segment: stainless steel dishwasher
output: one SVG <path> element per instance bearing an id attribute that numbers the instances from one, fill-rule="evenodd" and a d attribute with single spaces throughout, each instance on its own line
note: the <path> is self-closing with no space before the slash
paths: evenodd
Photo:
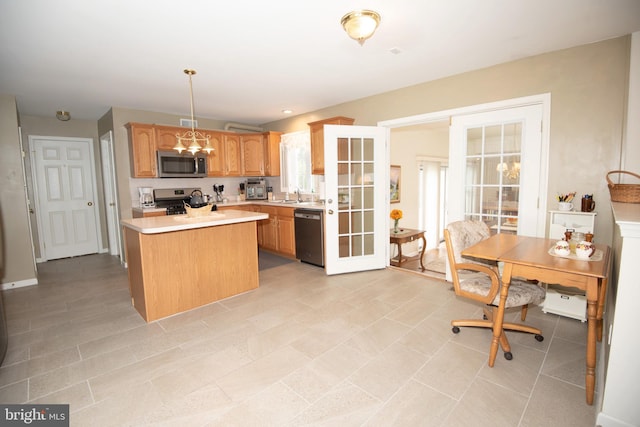
<path id="1" fill-rule="evenodd" d="M 298 208 L 294 210 L 295 239 L 296 241 L 296 258 L 303 262 L 322 267 L 324 267 L 324 232 L 323 217 L 324 213 L 322 210 Z"/>

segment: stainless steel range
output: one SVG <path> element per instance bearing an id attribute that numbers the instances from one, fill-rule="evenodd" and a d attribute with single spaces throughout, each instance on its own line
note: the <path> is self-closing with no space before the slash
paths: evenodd
<path id="1" fill-rule="evenodd" d="M 153 189 L 155 203 L 157 208 L 166 208 L 166 215 L 175 215 L 186 214 L 186 209 L 184 208 L 184 204 L 189 202 L 192 192 L 196 190 L 200 190 L 200 188 L 176 188 L 172 189 Z"/>

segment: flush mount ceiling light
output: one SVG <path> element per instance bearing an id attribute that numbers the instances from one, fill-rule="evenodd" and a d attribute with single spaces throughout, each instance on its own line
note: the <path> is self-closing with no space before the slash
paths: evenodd
<path id="1" fill-rule="evenodd" d="M 381 20 L 380 16 L 377 12 L 369 10 L 358 10 L 345 14 L 341 20 L 341 24 L 348 35 L 362 46 L 365 40 L 371 37 L 377 28 Z"/>
<path id="2" fill-rule="evenodd" d="M 191 114 L 191 130 L 187 131 L 183 135 L 176 134 L 177 141 L 173 149 L 181 153 L 186 150 L 195 155 L 198 151 L 202 150 L 210 154 L 214 149 L 210 143 L 210 139 L 209 135 L 204 135 L 195 129 L 194 107 L 192 85 L 192 75 L 196 74 L 196 71 L 191 69 L 185 69 L 183 72 L 189 76 L 190 102 Z M 188 147 L 185 147 L 184 143 L 189 143 Z"/>
<path id="3" fill-rule="evenodd" d="M 70 119 L 70 113 L 66 111 L 62 110 L 56 112 L 56 118 L 61 121 L 69 121 Z"/>

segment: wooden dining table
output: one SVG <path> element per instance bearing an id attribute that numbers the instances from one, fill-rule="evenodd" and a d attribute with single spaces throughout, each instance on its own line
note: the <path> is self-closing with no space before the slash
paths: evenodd
<path id="1" fill-rule="evenodd" d="M 493 366 L 497 354 L 502 327 L 505 303 L 512 277 L 518 277 L 550 284 L 557 284 L 577 288 L 586 292 L 587 304 L 587 316 L 588 328 L 586 354 L 586 401 L 589 406 L 593 404 L 595 385 L 596 353 L 596 340 L 602 340 L 603 315 L 608 278 L 611 267 L 611 258 L 609 245 L 596 244 L 596 253 L 588 260 L 577 259 L 573 256 L 563 257 L 553 255 L 551 249 L 557 240 L 500 233 L 493 236 L 461 251 L 463 256 L 495 261 L 504 263 L 500 296 L 499 314 L 493 328 L 493 337 L 490 350 L 489 365 Z"/>

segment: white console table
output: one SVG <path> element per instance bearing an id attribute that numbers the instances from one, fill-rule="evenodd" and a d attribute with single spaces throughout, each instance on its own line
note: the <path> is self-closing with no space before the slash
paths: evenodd
<path id="1" fill-rule="evenodd" d="M 572 288 L 566 288 L 551 284 L 547 286 L 547 295 L 543 304 L 542 310 L 546 313 L 552 313 L 567 317 L 573 318 L 585 322 L 586 320 L 586 297 L 583 291 L 579 291 Z M 561 240 L 565 238 L 565 231 L 570 228 L 576 232 L 581 232 L 586 234 L 588 232 L 595 234 L 595 220 L 596 212 L 563 211 L 555 210 L 551 210 L 550 215 L 549 238 Z M 593 240 L 598 240 L 595 236 Z"/>
<path id="2" fill-rule="evenodd" d="M 594 242 L 597 238 L 595 231 L 595 220 L 596 212 L 562 211 L 552 210 L 550 213 L 550 217 L 549 238 L 554 239 L 564 239 L 566 229 L 573 229 L 577 232 L 585 233 L 590 232 L 594 234 Z"/>

